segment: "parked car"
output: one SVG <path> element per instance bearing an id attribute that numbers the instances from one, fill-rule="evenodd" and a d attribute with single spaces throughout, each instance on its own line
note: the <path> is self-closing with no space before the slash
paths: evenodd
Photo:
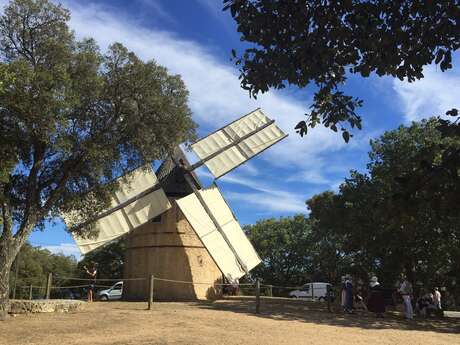
<path id="1" fill-rule="evenodd" d="M 318 282 L 314 282 L 312 283 L 308 283 L 303 285 L 301 289 L 292 291 L 289 294 L 290 297 L 295 298 L 300 298 L 313 300 L 318 301 L 327 301 L 327 286 L 329 286 L 331 292 L 329 294 L 333 301 L 332 287 L 330 283 Z"/>
<path id="2" fill-rule="evenodd" d="M 122 296 L 123 285 L 123 281 L 122 281 L 115 283 L 113 286 L 108 289 L 98 291 L 97 294 L 98 299 L 102 301 L 113 300 L 117 300 L 121 298 Z"/>

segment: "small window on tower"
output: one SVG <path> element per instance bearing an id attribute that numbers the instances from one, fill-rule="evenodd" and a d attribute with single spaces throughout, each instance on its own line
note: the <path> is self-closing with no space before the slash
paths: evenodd
<path id="1" fill-rule="evenodd" d="M 152 223 L 161 223 L 161 215 L 158 215 L 158 216 L 152 219 Z"/>

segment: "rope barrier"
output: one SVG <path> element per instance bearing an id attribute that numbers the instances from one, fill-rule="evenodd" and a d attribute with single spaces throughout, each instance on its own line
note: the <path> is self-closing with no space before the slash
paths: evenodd
<path id="1" fill-rule="evenodd" d="M 102 279 L 96 278 L 98 279 L 85 278 L 81 278 L 67 277 L 55 276 L 59 279 L 66 280 L 86 281 L 137 281 L 146 280 L 146 278 L 122 278 L 104 279 L 106 278 Z"/>
<path id="2" fill-rule="evenodd" d="M 63 286 L 51 286 L 51 289 L 56 289 L 75 288 L 79 288 L 88 287 L 91 285 L 89 284 L 84 284 L 86 285 L 81 285 Z M 19 286 L 19 288 L 25 289 L 29 289 L 32 287 L 32 289 L 46 289 L 46 286 L 36 286 L 32 285 L 32 286 Z M 106 288 L 110 288 L 112 286 L 108 285 L 94 285 L 94 287 Z"/>
<path id="3" fill-rule="evenodd" d="M 161 278 L 154 277 L 154 280 L 163 281 L 169 282 L 186 284 L 199 285 L 205 285 L 224 286 L 236 286 L 234 285 L 243 286 L 251 286 L 255 285 L 253 283 L 241 284 L 221 283 L 214 283 L 196 282 L 186 281 L 176 280 Z"/>
<path id="4" fill-rule="evenodd" d="M 19 288 L 25 288 L 30 289 L 32 286 L 33 290 L 35 288 L 40 289 L 44 289 L 47 287 L 43 286 L 38 286 L 30 285 L 28 286 L 19 286 Z"/>
<path id="5" fill-rule="evenodd" d="M 224 286 L 255 287 L 255 283 L 244 283 L 238 284 L 226 283 L 204 282 L 198 282 L 178 280 L 163 278 L 154 277 L 154 280 L 174 283 L 183 284 L 201 285 Z M 87 278 L 69 277 L 55 276 L 56 279 L 62 280 L 96 282 L 105 282 L 120 281 L 124 282 L 127 281 L 146 281 L 146 278 L 107 278 L 95 279 Z M 298 289 L 302 289 L 304 286 L 283 286 L 267 284 L 261 284 L 260 287 L 263 288 L 271 288 L 293 290 Z M 54 286 L 51 288 L 75 288 L 86 287 L 90 285 L 94 285 L 96 287 L 103 287 L 107 288 L 112 287 L 107 285 L 85 284 L 86 285 L 64 286 Z M 32 289 L 33 288 L 45 289 L 45 286 L 36 286 L 32 285 Z M 19 288 L 30 288 L 30 286 L 22 286 Z"/>
<path id="6" fill-rule="evenodd" d="M 79 288 L 88 287 L 88 285 L 77 285 L 73 286 L 52 286 L 51 289 L 58 289 L 75 288 Z"/>
<path id="7" fill-rule="evenodd" d="M 302 289 L 302 286 L 293 287 L 285 286 L 270 285 L 266 285 L 264 284 L 260 286 L 263 287 L 269 287 L 281 289 L 286 289 L 291 290 Z"/>

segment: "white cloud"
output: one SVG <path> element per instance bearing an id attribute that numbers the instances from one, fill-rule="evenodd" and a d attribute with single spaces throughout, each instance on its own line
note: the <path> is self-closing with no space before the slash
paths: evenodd
<path id="1" fill-rule="evenodd" d="M 230 200 L 242 202 L 254 206 L 272 211 L 295 213 L 305 213 L 307 210 L 305 205 L 306 195 L 302 193 L 295 193 L 284 189 L 276 188 L 271 184 L 265 183 L 258 178 L 241 176 L 241 174 L 224 175 L 220 180 L 226 183 L 243 186 L 258 192 L 255 193 L 244 193 L 231 191 L 224 194 Z M 212 177 L 212 175 L 204 171 L 200 171 L 199 174 L 204 177 Z"/>
<path id="2" fill-rule="evenodd" d="M 304 200 L 300 200 L 294 195 L 290 193 L 286 193 L 278 194 L 272 193 L 272 195 L 268 197 L 266 193 L 250 193 L 228 192 L 225 196 L 229 199 L 235 201 L 242 202 L 257 206 L 260 208 L 266 209 L 272 211 L 282 212 L 297 213 L 306 213 L 307 209 Z"/>
<path id="3" fill-rule="evenodd" d="M 176 23 L 175 19 L 165 10 L 158 0 L 139 0 L 140 3 L 144 5 L 148 9 L 153 11 L 155 15 L 164 20 L 171 23 Z"/>
<path id="4" fill-rule="evenodd" d="M 401 102 L 406 120 L 409 121 L 417 121 L 421 119 L 439 115 L 444 115 L 446 111 L 455 107 L 460 109 L 460 70 L 450 70 L 442 73 L 437 66 L 430 65 L 424 69 L 424 78 L 418 81 L 412 83 L 404 82 L 394 79 L 393 86 Z"/>
<path id="5" fill-rule="evenodd" d="M 76 260 L 80 260 L 81 256 L 81 253 L 76 244 L 70 243 L 61 243 L 58 245 L 46 245 L 41 247 L 45 249 L 46 249 L 53 253 L 58 254 L 63 254 L 67 256 L 73 255 L 78 259 Z"/>

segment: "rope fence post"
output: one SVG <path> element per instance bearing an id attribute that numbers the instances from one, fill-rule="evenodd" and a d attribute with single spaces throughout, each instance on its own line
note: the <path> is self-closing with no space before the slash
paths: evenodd
<path id="1" fill-rule="evenodd" d="M 148 306 L 148 310 L 151 310 L 152 308 L 153 301 L 154 283 L 154 276 L 152 273 L 149 278 L 149 293 Z"/>
<path id="2" fill-rule="evenodd" d="M 273 297 L 273 285 L 269 285 L 269 296 L 272 297 Z"/>
<path id="3" fill-rule="evenodd" d="M 33 294 L 33 285 L 31 284 L 29 288 L 29 300 L 32 300 Z"/>
<path id="4" fill-rule="evenodd" d="M 45 295 L 45 299 L 50 299 L 50 294 L 52 282 L 52 273 L 49 273 L 47 278 L 46 291 Z"/>
<path id="5" fill-rule="evenodd" d="M 257 277 L 256 282 L 256 314 L 259 314 L 260 312 L 260 281 Z"/>
<path id="6" fill-rule="evenodd" d="M 311 283 L 311 287 L 312 301 L 314 301 L 314 283 Z"/>
<path id="7" fill-rule="evenodd" d="M 326 285 L 326 290 L 327 306 L 328 312 L 331 312 L 331 304 L 330 306 L 331 298 L 331 294 L 330 285 Z"/>

